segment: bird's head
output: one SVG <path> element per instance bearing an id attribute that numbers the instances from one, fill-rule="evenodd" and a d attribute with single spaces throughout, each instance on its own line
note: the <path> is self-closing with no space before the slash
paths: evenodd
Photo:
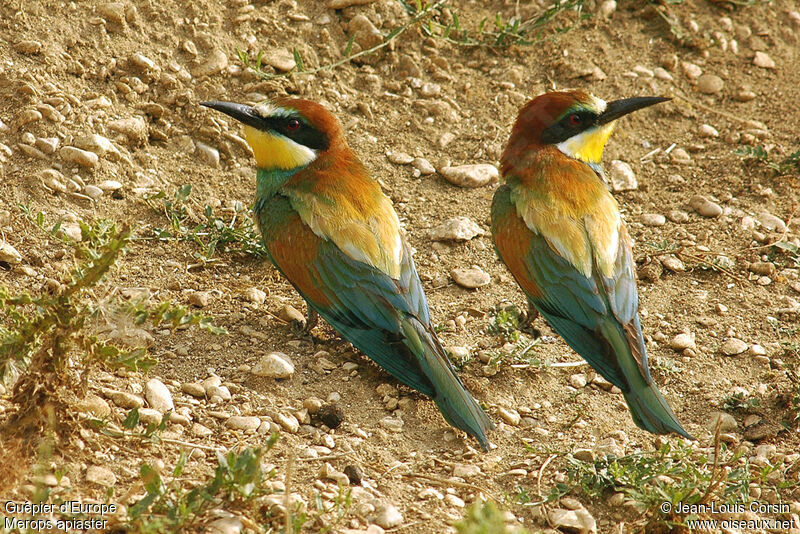
<path id="1" fill-rule="evenodd" d="M 519 152 L 549 145 L 557 147 L 561 152 L 570 157 L 594 166 L 600 164 L 604 147 L 612 132 L 617 119 L 629 113 L 671 99 L 662 97 L 636 97 L 607 102 L 583 91 L 545 93 L 528 102 L 520 111 L 512 130 L 511 136 L 502 160 L 519 156 Z"/>
<path id="2" fill-rule="evenodd" d="M 309 164 L 328 151 L 344 142 L 342 128 L 338 120 L 320 104 L 304 99 L 280 98 L 253 106 L 219 101 L 202 102 L 201 105 L 220 111 L 244 124 L 245 139 L 253 151 L 259 168 L 267 170 L 290 170 L 302 168 Z"/>

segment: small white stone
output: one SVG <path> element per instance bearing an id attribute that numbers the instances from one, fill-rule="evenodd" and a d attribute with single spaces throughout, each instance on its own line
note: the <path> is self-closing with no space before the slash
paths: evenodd
<path id="1" fill-rule="evenodd" d="M 433 174 L 436 172 L 434 167 L 427 159 L 423 158 L 415 158 L 410 164 L 423 176 Z"/>
<path id="2" fill-rule="evenodd" d="M 494 165 L 488 164 L 475 164 L 471 165 L 450 166 L 439 169 L 439 173 L 448 181 L 453 184 L 461 187 L 470 188 L 475 188 L 496 183 L 499 177 L 499 171 Z"/>
<path id="3" fill-rule="evenodd" d="M 105 180 L 97 186 L 105 192 L 113 192 L 119 190 L 124 186 L 119 181 L 113 180 Z"/>
<path id="4" fill-rule="evenodd" d="M 663 214 L 646 213 L 641 216 L 641 220 L 644 225 L 656 227 L 663 226 L 666 224 L 666 218 Z"/>
<path id="5" fill-rule="evenodd" d="M 702 74 L 702 69 L 698 65 L 688 62 L 682 62 L 681 64 L 682 70 L 685 76 L 691 80 L 695 80 L 699 78 Z"/>
<path id="6" fill-rule="evenodd" d="M 298 432 L 300 425 L 299 421 L 297 419 L 294 415 L 278 412 L 273 414 L 272 418 L 285 430 L 293 434 Z"/>
<path id="7" fill-rule="evenodd" d="M 756 66 L 767 69 L 775 69 L 776 65 L 773 59 L 767 54 L 760 51 L 756 51 L 753 60 L 753 64 Z"/>
<path id="8" fill-rule="evenodd" d="M 609 19 L 617 9 L 617 4 L 615 0 L 604 0 L 600 5 L 598 9 L 599 14 L 605 19 Z"/>
<path id="9" fill-rule="evenodd" d="M 680 352 L 686 349 L 696 349 L 695 335 L 688 333 L 682 333 L 675 336 L 670 342 L 670 347 L 674 350 Z"/>
<path id="10" fill-rule="evenodd" d="M 293 376 L 295 369 L 293 362 L 288 355 L 280 352 L 271 352 L 260 359 L 253 367 L 251 371 L 253 375 L 271 378 L 284 379 Z"/>
<path id="11" fill-rule="evenodd" d="M 467 217 L 463 216 L 459 216 L 450 219 L 433 228 L 430 232 L 430 238 L 435 241 L 467 241 L 477 236 L 483 236 L 486 232 L 476 223 Z"/>
<path id="12" fill-rule="evenodd" d="M 636 190 L 638 187 L 638 182 L 632 167 L 626 162 L 619 160 L 612 160 L 609 171 L 609 176 L 612 186 L 612 190 L 617 192 L 621 191 Z"/>
<path id="13" fill-rule="evenodd" d="M 280 72 L 288 72 L 292 70 L 296 67 L 296 64 L 293 52 L 285 48 L 279 48 L 266 51 L 262 56 L 262 63 L 266 64 L 271 66 Z"/>
<path id="14" fill-rule="evenodd" d="M 715 138 L 719 136 L 718 130 L 713 127 L 707 124 L 702 124 L 698 129 L 698 133 L 700 137 L 711 138 Z"/>
<path id="15" fill-rule="evenodd" d="M 473 266 L 467 269 L 463 268 L 455 268 L 451 270 L 450 274 L 455 283 L 460 286 L 469 289 L 473 289 L 487 285 L 490 283 L 491 279 L 490 275 L 477 266 Z"/>
<path id="16" fill-rule="evenodd" d="M 403 428 L 404 424 L 403 420 L 392 416 L 388 416 L 381 419 L 379 423 L 383 428 L 392 432 L 401 432 Z"/>
<path id="17" fill-rule="evenodd" d="M 724 82 L 719 76 L 711 74 L 702 74 L 697 81 L 697 87 L 700 92 L 706 94 L 715 94 L 721 92 L 724 86 Z"/>
<path id="18" fill-rule="evenodd" d="M 381 527 L 386 529 L 393 528 L 402 524 L 403 522 L 403 517 L 396 507 L 390 504 L 381 504 L 376 507 L 374 519 L 374 522 Z"/>
<path id="19" fill-rule="evenodd" d="M 724 355 L 731 356 L 738 355 L 744 353 L 748 349 L 748 345 L 743 341 L 734 337 L 729 338 L 721 345 L 720 350 Z"/>
<path id="20" fill-rule="evenodd" d="M 471 464 L 456 463 L 453 467 L 452 475 L 456 477 L 467 479 L 482 474 L 479 466 Z"/>
<path id="21" fill-rule="evenodd" d="M 98 155 L 92 152 L 70 146 L 65 146 L 60 149 L 59 153 L 62 159 L 70 163 L 76 164 L 84 167 L 91 168 L 98 166 L 99 159 Z"/>
<path id="22" fill-rule="evenodd" d="M 260 418 L 255 416 L 232 416 L 225 421 L 225 426 L 230 429 L 237 430 L 256 430 L 261 424 Z"/>
<path id="23" fill-rule="evenodd" d="M 499 416 L 507 423 L 513 426 L 518 426 L 521 421 L 521 417 L 519 413 L 515 410 L 511 408 L 506 408 L 501 406 L 497 408 Z"/>
<path id="24" fill-rule="evenodd" d="M 689 204 L 696 212 L 702 216 L 712 218 L 720 216 L 723 211 L 721 206 L 700 195 L 695 195 L 690 199 Z"/>
<path id="25" fill-rule="evenodd" d="M 84 187 L 84 193 L 91 198 L 95 200 L 103 196 L 103 189 L 91 184 Z"/>
<path id="26" fill-rule="evenodd" d="M 464 500 L 459 497 L 455 495 L 450 494 L 446 494 L 444 498 L 445 502 L 449 505 L 456 508 L 464 508 L 465 504 Z"/>
<path id="27" fill-rule="evenodd" d="M 252 287 L 245 290 L 243 294 L 244 299 L 250 302 L 257 304 L 262 304 L 265 302 L 267 294 L 263 291 L 254 287 Z"/>
<path id="28" fill-rule="evenodd" d="M 585 387 L 587 383 L 586 375 L 582 373 L 577 373 L 579 374 L 574 374 L 570 376 L 569 381 L 571 386 L 577 389 L 581 389 Z"/>
<path id="29" fill-rule="evenodd" d="M 4 240 L 0 243 L 0 261 L 10 264 L 17 264 L 21 262 L 22 258 L 21 254 L 9 243 Z"/>
<path id="30" fill-rule="evenodd" d="M 196 149 L 198 153 L 207 164 L 214 168 L 218 168 L 220 163 L 220 155 L 217 149 L 206 144 L 198 141 L 196 144 Z"/>
<path id="31" fill-rule="evenodd" d="M 672 81 L 674 78 L 668 71 L 662 67 L 656 67 L 653 71 L 655 78 L 666 81 Z"/>
<path id="32" fill-rule="evenodd" d="M 414 161 L 414 157 L 404 152 L 397 152 L 387 151 L 386 154 L 387 158 L 391 163 L 399 165 L 406 165 L 410 164 Z"/>
<path id="33" fill-rule="evenodd" d="M 174 409 L 174 403 L 170 392 L 164 383 L 154 377 L 146 383 L 144 388 L 145 396 L 150 406 L 151 407 L 163 413 Z"/>

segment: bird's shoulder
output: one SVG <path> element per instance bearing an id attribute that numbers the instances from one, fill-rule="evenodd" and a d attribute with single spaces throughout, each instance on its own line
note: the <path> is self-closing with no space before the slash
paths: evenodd
<path id="1" fill-rule="evenodd" d="M 361 261 L 396 279 L 400 276 L 403 251 L 403 240 L 399 220 L 391 201 L 357 158 L 349 150 L 338 157 L 326 158 L 314 163 L 291 178 L 282 189 L 303 221 L 316 235 L 333 242 L 347 255 L 354 260 Z"/>

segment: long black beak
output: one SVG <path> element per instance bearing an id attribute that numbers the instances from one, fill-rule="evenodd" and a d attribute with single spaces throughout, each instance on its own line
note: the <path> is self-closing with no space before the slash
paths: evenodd
<path id="1" fill-rule="evenodd" d="M 600 125 L 608 123 L 634 111 L 660 103 L 671 100 L 671 98 L 663 97 L 634 97 L 612 101 L 608 103 L 605 111 L 599 115 L 597 122 Z"/>
<path id="2" fill-rule="evenodd" d="M 259 129 L 264 129 L 264 119 L 258 115 L 252 107 L 245 105 L 236 103 L 219 101 L 209 101 L 205 102 L 201 102 L 200 105 L 219 111 L 226 114 L 244 124 Z"/>

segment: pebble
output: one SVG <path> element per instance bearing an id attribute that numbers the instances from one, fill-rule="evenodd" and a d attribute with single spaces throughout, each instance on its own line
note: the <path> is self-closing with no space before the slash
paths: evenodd
<path id="1" fill-rule="evenodd" d="M 513 426 L 518 426 L 521 421 L 521 417 L 519 413 L 515 410 L 511 408 L 506 408 L 501 406 L 497 408 L 497 410 L 499 415 L 502 420 L 509 424 Z"/>
<path id="2" fill-rule="evenodd" d="M 452 475 L 455 477 L 463 478 L 465 479 L 477 476 L 482 474 L 480 467 L 476 465 L 468 464 L 456 463 L 453 467 Z"/>
<path id="3" fill-rule="evenodd" d="M 380 426 L 389 431 L 394 432 L 401 432 L 405 422 L 401 419 L 389 416 L 382 418 L 379 422 Z"/>
<path id="4" fill-rule="evenodd" d="M 656 67 L 653 71 L 654 77 L 661 80 L 668 81 L 672 81 L 674 78 L 668 71 L 662 67 Z"/>
<path id="5" fill-rule="evenodd" d="M 748 102 L 755 99 L 757 97 L 756 93 L 748 88 L 739 88 L 734 95 L 734 97 L 737 101 L 744 102 Z"/>
<path id="6" fill-rule="evenodd" d="M 298 310 L 292 306 L 287 304 L 283 306 L 278 315 L 280 319 L 289 323 L 295 322 L 305 324 L 306 319 L 304 315 Z"/>
<path id="7" fill-rule="evenodd" d="M 106 180 L 97 185 L 102 191 L 107 192 L 113 192 L 118 190 L 122 188 L 122 184 L 118 181 L 114 180 Z"/>
<path id="8" fill-rule="evenodd" d="M 291 433 L 297 433 L 300 427 L 300 423 L 294 415 L 277 412 L 272 416 L 276 423 L 277 423 L 285 430 Z"/>
<path id="9" fill-rule="evenodd" d="M 724 355 L 731 356 L 741 354 L 748 350 L 748 344 L 738 338 L 730 337 L 721 345 L 720 350 Z"/>
<path id="10" fill-rule="evenodd" d="M 766 230 L 777 232 L 782 232 L 786 231 L 786 223 L 779 218 L 767 212 L 763 212 L 757 216 L 757 219 Z"/>
<path id="11" fill-rule="evenodd" d="M 349 485 L 349 477 L 344 473 L 336 470 L 332 465 L 327 462 L 325 462 L 321 467 L 317 477 L 324 480 L 331 480 L 335 481 L 343 486 Z"/>
<path id="12" fill-rule="evenodd" d="M 604 0 L 600 5 L 598 9 L 600 15 L 604 18 L 609 19 L 617 9 L 617 2 L 614 0 Z"/>
<path id="13" fill-rule="evenodd" d="M 77 405 L 77 410 L 83 413 L 91 414 L 99 418 L 107 417 L 111 413 L 111 409 L 107 402 L 102 398 L 92 393 L 88 393 Z"/>
<path id="14" fill-rule="evenodd" d="M 688 62 L 682 62 L 681 65 L 682 70 L 685 76 L 691 80 L 695 80 L 699 78 L 702 74 L 702 69 L 698 65 Z"/>
<path id="15" fill-rule="evenodd" d="M 115 24 L 123 24 L 125 21 L 125 7 L 123 3 L 119 2 L 110 2 L 102 4 L 97 7 L 97 12 L 106 19 L 106 20 Z"/>
<path id="16" fill-rule="evenodd" d="M 93 152 L 87 151 L 76 147 L 66 146 L 60 149 L 59 153 L 62 159 L 68 162 L 79 165 L 83 167 L 92 168 L 97 166 L 99 162 L 99 156 Z"/>
<path id="17" fill-rule="evenodd" d="M 577 389 L 581 389 L 585 387 L 587 383 L 587 379 L 586 375 L 582 373 L 577 373 L 579 374 L 574 374 L 570 376 L 569 381 L 570 385 Z"/>
<path id="18" fill-rule="evenodd" d="M 580 461 L 588 463 L 594 463 L 595 459 L 595 453 L 590 449 L 577 449 L 572 453 L 574 458 Z"/>
<path id="19" fill-rule="evenodd" d="M 267 293 L 255 287 L 247 288 L 243 293 L 243 298 L 248 301 L 252 303 L 260 305 L 264 303 L 266 299 Z"/>
<path id="20" fill-rule="evenodd" d="M 435 241 L 458 241 L 462 242 L 470 240 L 477 236 L 483 236 L 486 232 L 476 223 L 467 217 L 463 216 L 459 216 L 450 219 L 435 227 L 430 232 L 430 238 Z"/>
<path id="21" fill-rule="evenodd" d="M 433 499 L 442 500 L 444 499 L 444 495 L 439 491 L 434 488 L 425 488 L 420 491 L 417 495 L 418 499 L 423 500 Z"/>
<path id="22" fill-rule="evenodd" d="M 450 271 L 450 274 L 455 283 L 462 287 L 469 289 L 473 289 L 487 285 L 490 283 L 491 279 L 490 275 L 477 266 L 473 266 L 470 268 L 455 268 Z"/>
<path id="23" fill-rule="evenodd" d="M 387 151 L 386 154 L 387 158 L 391 163 L 399 165 L 406 165 L 410 164 L 414 161 L 414 157 L 404 152 L 397 152 Z"/>
<path id="24" fill-rule="evenodd" d="M 676 148 L 669 154 L 670 160 L 674 163 L 683 164 L 687 164 L 691 162 L 691 157 L 686 150 L 680 148 Z"/>
<path id="25" fill-rule="evenodd" d="M 641 220 L 644 225 L 657 227 L 664 226 L 666 222 L 666 218 L 664 215 L 651 213 L 646 213 L 641 216 Z"/>
<path id="26" fill-rule="evenodd" d="M 35 143 L 40 150 L 46 154 L 54 154 L 58 148 L 60 143 L 60 139 L 56 137 L 52 137 L 48 138 L 38 138 Z"/>
<path id="27" fill-rule="evenodd" d="M 776 273 L 776 268 L 775 264 L 771 262 L 766 262 L 760 261 L 758 262 L 754 262 L 749 264 L 748 269 L 752 272 L 759 275 L 766 276 L 770 276 Z"/>
<path id="28" fill-rule="evenodd" d="M 445 502 L 449 505 L 455 508 L 465 508 L 465 501 L 459 497 L 455 495 L 450 494 L 446 494 L 444 498 Z"/>
<path id="29" fill-rule="evenodd" d="M 151 408 L 140 408 L 138 412 L 139 416 L 139 423 L 146 425 L 157 425 L 161 423 L 162 417 L 162 413 L 158 410 Z"/>
<path id="30" fill-rule="evenodd" d="M 736 432 L 738 424 L 733 416 L 724 412 L 716 412 L 711 415 L 706 428 L 712 432 L 715 432 L 718 421 L 720 424 L 720 431 L 726 433 Z"/>
<path id="31" fill-rule="evenodd" d="M 215 49 L 207 55 L 205 61 L 196 66 L 192 71 L 192 75 L 196 77 L 212 76 L 218 74 L 228 66 L 228 58 L 226 53 L 219 49 Z"/>
<path id="32" fill-rule="evenodd" d="M 553 526 L 567 532 L 577 532 L 582 534 L 597 533 L 597 528 L 596 521 L 590 513 L 584 509 L 573 510 L 557 509 L 553 509 L 548 512 L 549 523 Z"/>
<path id="33" fill-rule="evenodd" d="M 201 308 L 205 307 L 210 303 L 211 293 L 208 291 L 192 291 L 188 296 L 188 301 L 190 305 Z"/>
<path id="34" fill-rule="evenodd" d="M 139 408 L 144 407 L 144 400 L 140 397 L 127 392 L 111 390 L 104 391 L 104 395 L 112 400 L 117 406 L 128 409 Z"/>
<path id="35" fill-rule="evenodd" d="M 723 211 L 721 206 L 700 195 L 694 195 L 689 201 L 689 205 L 701 216 L 712 218 L 720 216 Z"/>
<path id="36" fill-rule="evenodd" d="M 289 72 L 296 68 L 296 63 L 293 52 L 285 48 L 277 48 L 265 52 L 262 56 L 262 63 L 269 65 L 276 69 L 276 71 L 283 72 Z"/>
<path id="37" fill-rule="evenodd" d="M 466 188 L 475 188 L 496 183 L 499 177 L 499 171 L 494 165 L 488 164 L 474 164 L 472 165 L 448 166 L 439 169 L 439 172 L 446 180 L 455 185 Z"/>
<path id="38" fill-rule="evenodd" d="M 235 430 L 256 430 L 261 424 L 260 418 L 255 416 L 232 416 L 226 420 L 225 425 L 227 428 Z"/>
<path id="39" fill-rule="evenodd" d="M 21 53 L 29 55 L 38 54 L 42 51 L 42 45 L 39 41 L 31 40 L 25 40 L 17 43 L 13 46 L 14 50 Z"/>
<path id="40" fill-rule="evenodd" d="M 421 176 L 430 175 L 436 173 L 434 166 L 427 159 L 423 158 L 414 158 L 411 163 L 412 167 L 418 171 Z"/>
<path id="41" fill-rule="evenodd" d="M 719 136 L 719 133 L 717 129 L 707 124 L 703 124 L 698 128 L 698 132 L 699 136 L 709 138 L 715 138 Z"/>
<path id="42" fill-rule="evenodd" d="M 343 471 L 348 478 L 351 485 L 361 486 L 363 479 L 363 474 L 362 470 L 359 466 L 355 465 L 347 465 Z"/>
<path id="43" fill-rule="evenodd" d="M 145 396 L 151 408 L 155 409 L 163 413 L 169 411 L 174 410 L 174 403 L 170 392 L 164 383 L 154 377 L 146 383 L 144 388 Z"/>
<path id="44" fill-rule="evenodd" d="M 753 64 L 756 66 L 767 69 L 775 69 L 776 65 L 773 59 L 767 54 L 760 51 L 756 51 L 753 60 Z"/>
<path id="45" fill-rule="evenodd" d="M 659 259 L 664 268 L 672 272 L 680 273 L 685 272 L 686 268 L 684 263 L 681 259 L 672 254 L 664 256 Z"/>
<path id="46" fill-rule="evenodd" d="M 19 127 L 32 122 L 36 122 L 42 119 L 42 114 L 38 110 L 32 109 L 28 109 L 21 112 L 17 117 L 16 121 L 16 125 Z"/>
<path id="47" fill-rule="evenodd" d="M 638 189 L 638 182 L 632 167 L 626 162 L 619 160 L 612 160 L 610 165 L 609 176 L 612 186 L 612 190 L 616 192 L 634 190 Z"/>
<path id="48" fill-rule="evenodd" d="M 20 253 L 9 243 L 4 240 L 0 245 L 0 262 L 4 262 L 10 264 L 17 264 L 22 261 L 22 257 Z"/>
<path id="49" fill-rule="evenodd" d="M 379 526 L 386 529 L 393 528 L 403 523 L 403 517 L 396 507 L 390 504 L 379 504 L 376 508 L 373 520 Z"/>
<path id="50" fill-rule="evenodd" d="M 689 348 L 696 349 L 695 335 L 688 333 L 680 333 L 674 337 L 670 342 L 670 347 L 674 350 L 680 352 L 684 350 Z"/>
<path id="51" fill-rule="evenodd" d="M 198 141 L 196 144 L 196 149 L 198 153 L 205 162 L 212 167 L 218 168 L 220 163 L 220 155 L 219 150 L 206 144 L 202 142 Z"/>
<path id="52" fill-rule="evenodd" d="M 683 223 L 688 222 L 689 218 L 689 214 L 681 210 L 672 210 L 666 215 L 672 222 L 679 223 Z"/>
<path id="53" fill-rule="evenodd" d="M 144 118 L 140 116 L 131 117 L 115 120 L 108 123 L 108 128 L 125 136 L 130 144 L 136 146 L 144 144 L 147 140 L 148 136 L 148 125 Z"/>
<path id="54" fill-rule="evenodd" d="M 108 468 L 100 466 L 89 466 L 86 471 L 85 476 L 87 482 L 94 483 L 100 486 L 107 487 L 112 487 L 116 484 L 117 478 L 115 474 Z"/>
<path id="55" fill-rule="evenodd" d="M 698 78 L 697 83 L 698 90 L 702 93 L 707 94 L 715 94 L 721 92 L 724 86 L 724 82 L 719 76 L 711 74 L 703 74 Z"/>
<path id="56" fill-rule="evenodd" d="M 260 359 L 253 367 L 251 371 L 253 375 L 264 377 L 280 379 L 290 378 L 294 374 L 295 370 L 294 364 L 289 356 L 280 352 L 271 352 Z"/>

